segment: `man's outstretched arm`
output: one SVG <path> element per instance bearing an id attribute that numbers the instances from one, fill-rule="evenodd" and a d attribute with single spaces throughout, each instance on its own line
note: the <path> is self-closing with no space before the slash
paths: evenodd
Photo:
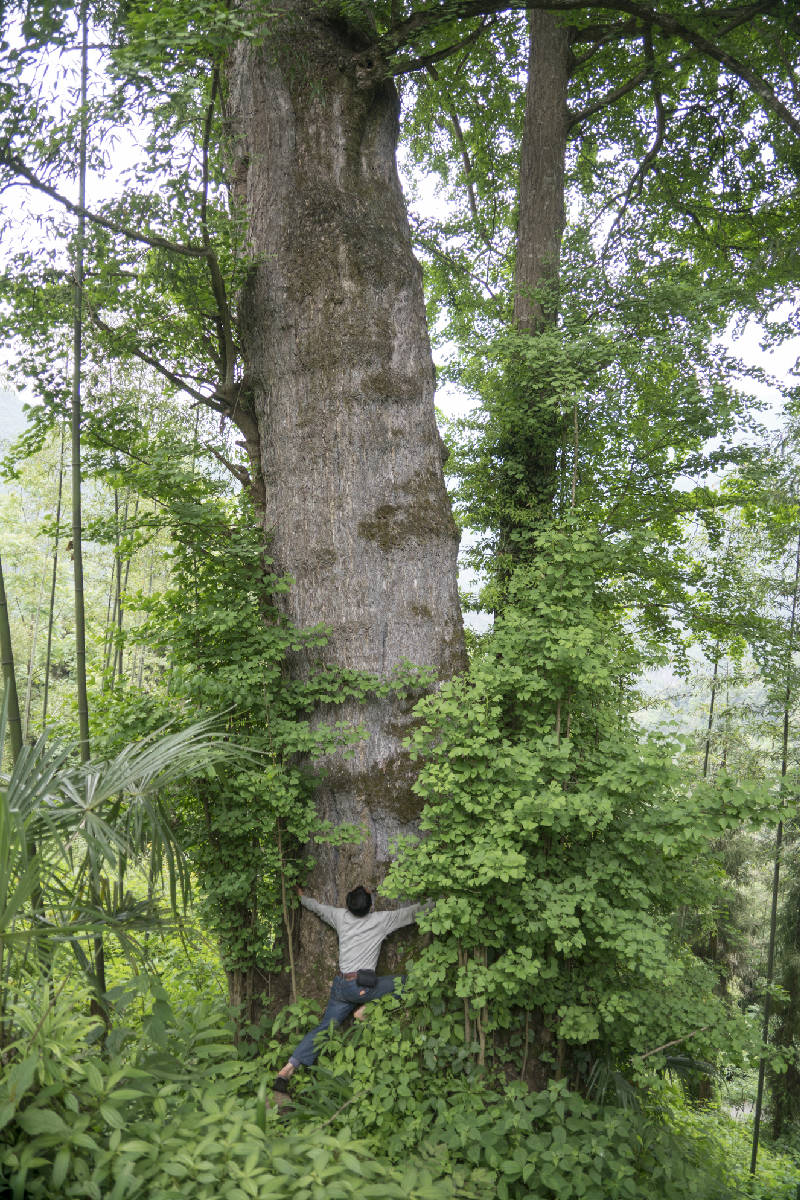
<path id="1" fill-rule="evenodd" d="M 314 913 L 331 926 L 338 932 L 341 915 L 344 910 L 333 906 L 323 904 L 303 894 L 301 889 L 298 887 L 297 892 L 302 906 Z"/>
<path id="2" fill-rule="evenodd" d="M 386 910 L 377 915 L 384 919 L 384 926 L 386 933 L 413 923 L 420 912 L 429 911 L 433 906 L 432 900 L 424 903 L 417 903 L 395 910 Z"/>

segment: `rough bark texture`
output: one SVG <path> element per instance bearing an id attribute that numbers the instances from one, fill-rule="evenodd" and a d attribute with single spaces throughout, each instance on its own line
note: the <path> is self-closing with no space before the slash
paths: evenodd
<path id="1" fill-rule="evenodd" d="M 525 121 L 521 153 L 518 232 L 515 265 L 515 291 L 514 324 L 521 330 L 532 332 L 555 319 L 557 308 L 560 251 L 565 222 L 565 162 L 568 127 L 567 92 L 571 67 L 570 30 L 551 13 L 534 9 L 530 14 L 530 38 Z M 543 304 L 534 293 L 545 284 L 549 293 Z"/>
<path id="2" fill-rule="evenodd" d="M 240 44 L 227 66 L 227 114 L 235 163 L 236 197 L 246 215 L 253 266 L 240 301 L 239 322 L 246 373 L 243 395 L 257 426 L 265 510 L 276 565 L 296 581 L 286 601 L 290 617 L 300 628 L 324 622 L 332 631 L 321 661 L 389 676 L 404 659 L 448 677 L 465 665 L 456 565 L 458 538 L 443 480 L 441 444 L 433 412 L 434 375 L 425 320 L 420 268 L 414 257 L 395 161 L 399 100 L 369 48 L 369 32 L 354 29 L 319 6 L 311 14 L 305 0 L 282 0 L 259 45 Z M 364 846 L 313 849 L 317 864 L 307 890 L 323 902 L 343 904 L 346 891 L 359 882 L 374 888 L 386 873 L 392 839 L 413 829 L 420 805 L 409 789 L 416 773 L 399 745 L 408 728 L 409 701 L 381 700 L 319 714 L 357 722 L 369 731 L 351 758 L 331 756 L 317 802 L 321 818 L 367 825 L 370 837 Z M 301 913 L 295 954 L 299 992 L 320 995 L 335 968 L 335 938 L 313 915 Z M 298 654 L 290 668 L 301 675 L 313 665 Z"/>
<path id="3" fill-rule="evenodd" d="M 565 222 L 565 162 L 569 115 L 567 101 L 571 64 L 571 31 L 550 13 L 533 9 L 529 16 L 530 36 L 525 118 L 520 161 L 519 210 L 515 263 L 514 326 L 522 333 L 536 335 L 557 321 L 561 244 Z M 519 419 L 505 427 L 494 450 L 501 465 L 496 478 L 499 566 L 504 573 L 528 550 L 527 535 L 531 527 L 530 513 L 539 512 L 546 520 L 552 512 L 558 486 L 557 461 L 564 434 L 564 418 L 558 402 L 545 387 L 531 386 L 530 369 L 523 355 L 507 364 L 506 385 L 519 407 Z M 526 514 L 521 524 L 519 512 Z"/>

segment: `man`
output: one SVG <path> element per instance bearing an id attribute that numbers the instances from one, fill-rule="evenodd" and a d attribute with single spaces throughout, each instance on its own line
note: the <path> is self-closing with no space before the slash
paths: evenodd
<path id="1" fill-rule="evenodd" d="M 274 1086 L 276 1092 L 288 1093 L 288 1080 L 298 1066 L 314 1064 L 317 1054 L 315 1041 L 331 1023 L 338 1024 L 351 1014 L 360 1020 L 365 1003 L 395 991 L 395 979 L 390 976 L 377 976 L 375 969 L 384 937 L 396 929 L 412 923 L 424 905 L 416 904 L 393 911 L 372 912 L 372 894 L 360 885 L 346 895 L 346 909 L 325 905 L 303 895 L 301 888 L 296 889 L 302 905 L 335 928 L 339 937 L 339 971 L 333 981 L 327 1006 L 320 1024 L 303 1038 L 277 1076 Z"/>

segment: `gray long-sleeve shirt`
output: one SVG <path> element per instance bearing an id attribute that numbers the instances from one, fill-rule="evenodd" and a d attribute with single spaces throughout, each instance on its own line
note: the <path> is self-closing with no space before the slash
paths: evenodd
<path id="1" fill-rule="evenodd" d="M 382 942 L 387 935 L 394 930 L 412 923 L 417 915 L 425 906 L 419 903 L 395 910 L 368 913 L 365 917 L 356 917 L 346 908 L 339 908 L 323 904 L 304 895 L 299 898 L 303 906 L 336 929 L 339 937 L 339 968 L 342 974 L 350 973 L 363 969 L 374 969 L 378 960 Z"/>

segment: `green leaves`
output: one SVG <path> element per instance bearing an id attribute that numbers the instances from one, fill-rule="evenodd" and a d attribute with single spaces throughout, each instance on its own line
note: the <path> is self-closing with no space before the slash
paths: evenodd
<path id="1" fill-rule="evenodd" d="M 51 955 L 58 942 L 71 941 L 80 959 L 79 935 L 102 929 L 114 934 L 130 950 L 132 933 L 152 922 L 152 907 L 119 895 L 114 903 L 106 877 L 124 877 L 124 863 L 149 856 L 151 874 L 165 873 L 174 910 L 188 895 L 189 878 L 186 863 L 163 800 L 162 790 L 202 768 L 241 761 L 242 749 L 216 732 L 211 719 L 179 732 L 147 738 L 137 744 L 126 746 L 113 759 L 76 765 L 67 761 L 67 749 L 42 738 L 34 746 L 24 746 L 9 779 L 0 786 L 0 945 L 23 970 L 29 948 Z M 97 894 L 87 894 L 87 877 L 91 866 L 105 885 Z"/>
<path id="2" fill-rule="evenodd" d="M 370 1008 L 369 1022 L 355 1032 L 329 1039 L 313 1080 L 304 1088 L 300 1077 L 296 1082 L 295 1119 L 304 1131 L 321 1122 L 325 1130 L 348 1128 L 351 1103 L 358 1102 L 359 1133 L 393 1163 L 414 1162 L 403 1183 L 413 1181 L 417 1160 L 451 1180 L 458 1196 L 502 1195 L 517 1200 L 534 1195 L 542 1200 L 624 1200 L 640 1200 L 656 1194 L 660 1200 L 682 1200 L 691 1194 L 721 1200 L 737 1195 L 748 1172 L 745 1160 L 746 1125 L 717 1111 L 685 1105 L 677 1089 L 652 1078 L 649 1098 L 618 1079 L 626 1103 L 592 1103 L 568 1088 L 565 1079 L 530 1092 L 523 1082 L 511 1083 L 471 1069 L 470 1048 L 459 1041 L 458 1019 L 452 1014 L 427 1008 L 398 1018 L 390 998 Z M 798 1169 L 783 1158 L 769 1165 L 779 1182 L 774 1195 L 790 1199 Z M 591 1020 L 591 1010 L 564 1012 L 564 1017 L 576 1021 Z M 508 1048 L 520 1049 L 512 1039 Z"/>
<path id="3" fill-rule="evenodd" d="M 55 1194 L 130 1197 L 142 1194 L 217 1200 L 219 1196 L 275 1197 L 279 1200 L 332 1195 L 351 1200 L 364 1194 L 410 1200 L 454 1200 L 454 1188 L 442 1171 L 411 1156 L 399 1167 L 376 1155 L 374 1146 L 345 1126 L 336 1130 L 287 1128 L 274 1108 L 258 1107 L 254 1097 L 265 1064 L 243 1062 L 237 1055 L 231 1022 L 221 1007 L 205 1004 L 188 1013 L 166 1005 L 159 985 L 140 976 L 133 982 L 143 993 L 151 989 L 155 1008 L 162 1007 L 163 1024 L 157 1041 L 148 1023 L 135 1038 L 128 1037 L 124 1053 L 93 1054 L 85 1045 L 90 1020 L 71 1011 L 75 1001 L 58 997 L 52 1007 L 45 987 L 36 998 L 47 1014 L 46 1031 L 35 1006 L 29 1015 L 15 1009 L 17 1023 L 35 1025 L 31 1035 L 10 1047 L 10 1053 L 25 1054 L 0 1081 L 0 1149 L 4 1183 L 12 1195 L 47 1198 Z M 164 1044 L 172 1057 L 181 1055 L 180 1076 L 165 1066 Z"/>
<path id="4" fill-rule="evenodd" d="M 407 847 L 388 878 L 397 895 L 442 897 L 422 924 L 436 935 L 411 974 L 411 993 L 463 999 L 465 1019 L 486 1034 L 519 1032 L 523 1013 L 540 1013 L 537 1037 L 561 1044 L 560 1062 L 572 1062 L 579 1076 L 596 1057 L 607 1056 L 624 1070 L 634 1053 L 669 1040 L 670 1029 L 704 1027 L 696 1053 L 709 1057 L 726 1043 L 756 1044 L 744 1021 L 728 1013 L 713 993 L 714 975 L 680 945 L 672 914 L 684 904 L 708 914 L 722 899 L 723 880 L 708 845 L 728 828 L 759 825 L 775 816 L 775 797 L 767 789 L 721 777 L 714 787 L 690 781 L 674 761 L 675 747 L 656 738 L 644 740 L 628 714 L 625 682 L 637 662 L 606 581 L 607 550 L 589 528 L 574 519 L 541 530 L 530 566 L 518 568 L 506 583 L 507 605 L 475 653 L 468 676 L 452 681 L 418 705 L 419 722 L 410 745 L 421 766 L 416 789 L 425 802 L 422 841 Z M 555 1071 L 555 1053 L 540 1052 L 544 1073 Z"/>
<path id="5" fill-rule="evenodd" d="M 54 1135 L 61 1138 L 68 1132 L 68 1126 L 61 1116 L 51 1110 L 31 1108 L 17 1116 L 18 1123 L 24 1132 L 33 1137 L 43 1134 L 48 1135 Z"/>

